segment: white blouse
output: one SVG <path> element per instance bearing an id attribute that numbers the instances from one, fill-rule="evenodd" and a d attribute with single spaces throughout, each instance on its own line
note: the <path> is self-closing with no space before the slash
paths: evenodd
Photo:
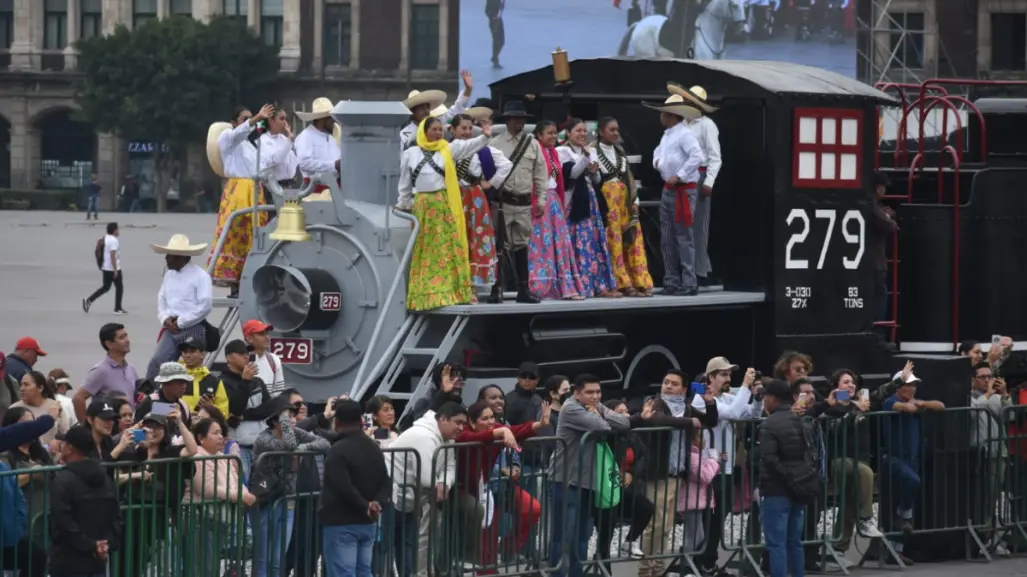
<path id="1" fill-rule="evenodd" d="M 617 160 L 617 152 L 615 146 L 599 142 L 598 146 L 601 150 L 603 154 L 612 164 L 616 165 L 616 171 L 622 174 L 627 172 L 630 168 L 628 162 L 627 157 L 622 155 L 619 162 Z M 604 163 L 600 161 L 599 166 L 600 173 L 604 175 L 608 175 L 610 171 L 608 171 Z M 639 199 L 636 195 L 634 202 L 635 206 L 639 204 Z M 628 186 L 628 182 L 625 181 L 623 185 Z M 621 178 L 615 177 L 619 180 Z"/>
<path id="2" fill-rule="evenodd" d="M 488 148 L 491 154 L 496 170 L 495 174 L 489 182 L 493 188 L 497 188 L 502 185 L 512 170 L 513 166 L 511 161 L 497 148 L 489 146 Z M 482 179 L 482 174 L 481 163 L 478 154 L 475 153 L 470 156 L 467 170 L 469 175 L 477 179 Z M 461 186 L 470 186 L 471 183 L 462 179 L 460 181 Z"/>
<path id="3" fill-rule="evenodd" d="M 430 166 L 426 164 L 419 172 L 415 183 L 412 178 L 414 169 L 421 163 L 425 152 L 417 145 L 404 151 L 401 157 L 401 172 L 398 186 L 399 196 L 397 207 L 408 210 L 413 207 L 415 192 L 432 192 L 446 189 L 445 178 Z M 488 144 L 488 138 L 482 135 L 471 139 L 454 141 L 449 144 L 454 163 L 475 154 Z M 434 152 L 432 160 L 439 168 L 445 168 L 443 155 L 439 152 Z"/>
<path id="4" fill-rule="evenodd" d="M 570 145 L 565 145 L 557 148 L 561 167 L 569 162 L 574 164 L 571 170 L 570 179 L 565 179 L 565 211 L 569 212 L 573 196 L 573 185 L 572 181 L 580 177 L 585 171 L 589 164 L 593 162 L 599 163 L 594 149 L 586 150 Z"/>

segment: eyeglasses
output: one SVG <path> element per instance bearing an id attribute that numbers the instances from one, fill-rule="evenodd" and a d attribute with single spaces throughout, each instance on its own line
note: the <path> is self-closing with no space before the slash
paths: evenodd
<path id="1" fill-rule="evenodd" d="M 995 379 L 994 375 L 975 375 L 974 379 L 985 380 L 993 380 Z"/>

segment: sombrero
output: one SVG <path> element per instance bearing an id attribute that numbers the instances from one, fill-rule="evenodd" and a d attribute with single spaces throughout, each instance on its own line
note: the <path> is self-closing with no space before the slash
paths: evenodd
<path id="1" fill-rule="evenodd" d="M 474 102 L 472 106 L 465 111 L 465 114 L 472 117 L 476 121 L 478 121 L 491 118 L 493 114 L 493 104 L 488 98 L 479 98 Z"/>
<path id="2" fill-rule="evenodd" d="M 673 95 L 677 95 L 696 106 L 706 115 L 715 112 L 719 109 L 711 105 L 707 100 L 707 94 L 704 88 L 697 85 L 687 89 L 675 83 L 667 83 L 667 89 Z"/>
<path id="3" fill-rule="evenodd" d="M 429 90 L 422 92 L 413 89 L 402 103 L 410 110 L 427 103 L 432 110 L 443 104 L 447 96 L 445 92 L 438 90 Z"/>
<path id="4" fill-rule="evenodd" d="M 681 96 L 677 94 L 671 94 L 663 104 L 654 105 L 643 102 L 643 106 L 660 112 L 664 112 L 678 116 L 687 119 L 692 120 L 702 117 L 702 112 L 698 107 L 688 102 Z"/>
<path id="5" fill-rule="evenodd" d="M 209 163 L 214 173 L 222 178 L 226 178 L 224 171 L 223 161 L 220 148 L 218 144 L 219 137 L 224 131 L 232 129 L 232 124 L 225 122 L 216 122 L 209 126 L 206 144 L 206 152 Z"/>
<path id="6" fill-rule="evenodd" d="M 448 112 L 449 108 L 445 104 L 441 104 L 431 110 L 430 116 L 435 117 L 441 118 L 445 114 Z"/>
<path id="7" fill-rule="evenodd" d="M 174 234 L 166 245 L 160 245 L 153 243 L 150 244 L 152 250 L 156 253 L 161 254 L 183 256 L 197 256 L 203 253 L 207 247 L 207 243 L 191 244 L 188 237 L 182 234 Z"/>
<path id="8" fill-rule="evenodd" d="M 325 97 L 319 97 L 313 101 L 311 110 L 310 112 L 300 111 L 295 112 L 296 116 L 305 122 L 309 122 L 320 119 L 330 117 L 334 106 L 331 100 Z"/>

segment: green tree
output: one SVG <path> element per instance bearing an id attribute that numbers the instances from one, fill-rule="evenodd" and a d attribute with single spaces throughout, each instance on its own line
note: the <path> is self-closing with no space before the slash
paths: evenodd
<path id="1" fill-rule="evenodd" d="M 154 142 L 156 176 L 155 191 L 159 210 L 163 210 L 176 161 L 189 145 L 203 142 L 211 122 L 229 119 L 236 105 L 257 106 L 275 80 L 278 72 L 277 47 L 267 45 L 242 23 L 223 17 L 204 23 L 186 17 L 171 17 L 150 22 L 133 31 L 120 25 L 111 35 L 92 38 L 79 42 L 78 69 L 84 75 L 76 94 L 80 118 L 92 124 L 100 131 L 112 133 L 127 139 Z"/>

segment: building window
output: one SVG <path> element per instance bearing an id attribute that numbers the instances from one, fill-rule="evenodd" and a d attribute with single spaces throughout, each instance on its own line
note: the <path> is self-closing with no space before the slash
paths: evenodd
<path id="1" fill-rule="evenodd" d="M 9 49 L 13 41 L 13 35 L 14 13 L 13 0 L 0 0 L 0 49 Z"/>
<path id="2" fill-rule="evenodd" d="M 325 4 L 323 42 L 324 40 L 323 53 L 325 66 L 342 67 L 349 67 L 351 54 L 351 38 L 352 14 L 351 5 L 347 3 L 341 4 Z"/>
<path id="3" fill-rule="evenodd" d="M 170 4 L 169 7 L 171 15 L 178 15 L 192 17 L 193 12 L 192 9 L 192 0 L 170 0 Z"/>
<path id="4" fill-rule="evenodd" d="M 81 0 L 81 10 L 80 37 L 83 39 L 88 39 L 102 35 L 102 4 L 103 0 Z"/>
<path id="5" fill-rule="evenodd" d="M 814 109 L 796 108 L 795 115 L 793 186 L 800 188 L 861 188 L 863 111 L 844 109 Z"/>
<path id="6" fill-rule="evenodd" d="M 156 20 L 158 16 L 158 10 L 157 6 L 158 0 L 133 0 L 133 29 L 138 28 L 153 20 Z"/>
<path id="7" fill-rule="evenodd" d="M 999 71 L 1020 71 L 1027 70 L 1027 14 L 1021 13 L 991 13 L 991 69 Z"/>
<path id="8" fill-rule="evenodd" d="M 924 68 L 924 58 L 925 18 L 924 13 L 905 12 L 890 14 L 892 31 L 890 49 L 895 58 L 891 67 L 899 68 L 920 69 Z"/>
<path id="9" fill-rule="evenodd" d="M 416 70 L 432 70 L 437 69 L 439 60 L 439 4 L 412 4 L 410 28 L 410 59 L 411 67 Z"/>
<path id="10" fill-rule="evenodd" d="M 248 8 L 248 0 L 223 0 L 223 14 L 244 24 L 247 24 Z"/>
<path id="11" fill-rule="evenodd" d="M 44 9 L 44 49 L 51 50 L 60 50 L 65 48 L 67 44 L 67 0 L 45 0 Z"/>
<path id="12" fill-rule="evenodd" d="M 284 11 L 283 0 L 261 0 L 260 3 L 260 32 L 267 45 L 281 46 L 283 39 L 283 21 Z"/>

